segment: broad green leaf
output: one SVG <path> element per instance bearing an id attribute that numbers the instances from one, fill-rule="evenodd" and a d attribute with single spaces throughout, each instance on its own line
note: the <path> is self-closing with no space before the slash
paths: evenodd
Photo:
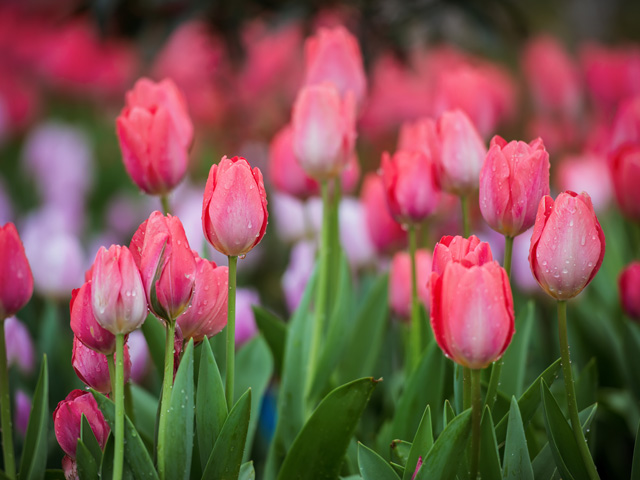
<path id="1" fill-rule="evenodd" d="M 251 406 L 251 390 L 247 390 L 236 403 L 231 410 L 215 444 L 202 475 L 202 480 L 210 480 L 237 479 L 240 472 L 250 418 Z"/>
<path id="2" fill-rule="evenodd" d="M 256 476 L 252 460 L 242 464 L 240 470 L 238 480 L 255 480 Z"/>
<path id="3" fill-rule="evenodd" d="M 109 479 L 113 478 L 114 442 L 114 437 L 111 433 L 107 439 L 100 466 L 101 478 L 105 479 Z M 125 449 L 125 461 L 122 470 L 122 480 L 130 480 L 140 478 L 140 476 L 134 476 L 129 464 L 126 460 L 126 446 Z M 156 473 L 152 473 L 148 478 L 158 478 Z M 144 477 L 143 473 L 142 477 Z"/>
<path id="4" fill-rule="evenodd" d="M 80 479 L 94 479 L 98 478 L 98 464 L 92 453 L 82 440 L 83 439 L 78 439 L 76 447 L 76 460 L 78 475 Z"/>
<path id="5" fill-rule="evenodd" d="M 400 480 L 400 478 L 389 464 L 389 463 L 372 450 L 360 443 L 358 445 L 358 461 L 360 474 L 364 480 Z"/>
<path id="6" fill-rule="evenodd" d="M 504 455 L 503 476 L 504 479 L 525 480 L 533 480 L 534 477 L 530 459 L 522 420 L 516 399 L 512 396 Z"/>
<path id="7" fill-rule="evenodd" d="M 449 424 L 456 416 L 453 408 L 451 404 L 448 399 L 446 400 L 445 400 L 443 409 L 444 421 L 443 426 L 445 426 Z"/>
<path id="8" fill-rule="evenodd" d="M 631 476 L 631 480 L 640 480 L 640 423 L 637 430 L 635 443 L 634 448 L 632 465 Z"/>
<path id="9" fill-rule="evenodd" d="M 594 357 L 586 365 L 581 372 L 575 383 L 576 398 L 579 411 L 593 404 L 597 401 L 598 373 L 596 358 Z"/>
<path id="10" fill-rule="evenodd" d="M 80 439 L 86 449 L 90 452 L 94 459 L 96 463 L 96 468 L 100 464 L 102 457 L 102 450 L 88 421 L 83 413 L 81 416 L 81 426 Z"/>
<path id="11" fill-rule="evenodd" d="M 444 429 L 429 452 L 417 474 L 415 480 L 451 480 L 455 478 L 459 464 L 459 456 L 463 451 L 468 440 L 471 428 L 471 411 L 469 408 L 452 420 Z"/>
<path id="12" fill-rule="evenodd" d="M 403 440 L 396 439 L 391 442 L 390 447 L 390 455 L 391 461 L 403 467 L 407 464 L 412 445 L 411 443 Z"/>
<path id="13" fill-rule="evenodd" d="M 534 301 L 529 301 L 524 311 L 519 312 L 515 319 L 515 332 L 512 341 L 501 360 L 503 363 L 499 389 L 509 397 L 513 395 L 518 397 L 523 393 L 528 354 L 535 317 Z"/>
<path id="14" fill-rule="evenodd" d="M 433 445 L 433 431 L 430 406 L 426 406 L 423 416 L 413 441 L 408 458 L 405 464 L 405 471 L 403 476 L 403 480 L 410 480 L 420 457 L 425 458 Z"/>
<path id="15" fill-rule="evenodd" d="M 157 318 L 153 314 L 149 314 L 146 319 L 141 328 L 146 340 L 152 360 L 158 373 L 162 376 L 164 370 L 165 336 L 166 334 L 165 329 Z"/>
<path id="16" fill-rule="evenodd" d="M 134 417 L 134 424 L 137 431 L 140 435 L 148 450 L 152 451 L 155 441 L 155 429 L 158 406 L 158 398 L 150 394 L 148 391 L 133 383 L 129 382 L 128 385 L 133 403 Z"/>
<path id="17" fill-rule="evenodd" d="M 267 343 L 272 354 L 275 370 L 278 376 L 282 376 L 282 371 L 287 332 L 287 325 L 279 318 L 271 312 L 260 306 L 254 304 L 253 309 L 257 326 Z"/>
<path id="18" fill-rule="evenodd" d="M 341 466 L 351 438 L 367 403 L 378 381 L 371 378 L 362 378 L 336 388 L 323 399 L 299 433 L 284 460 L 278 476 L 278 480 L 311 479 L 335 479 L 339 474 Z"/>
<path id="19" fill-rule="evenodd" d="M 502 472 L 498 447 L 494 430 L 493 421 L 491 411 L 486 405 L 481 422 L 481 437 L 479 467 L 480 477 L 484 479 L 496 479 L 501 478 Z"/>
<path id="20" fill-rule="evenodd" d="M 404 475 L 405 469 L 404 467 L 391 461 L 389 464 L 400 478 Z"/>
<path id="21" fill-rule="evenodd" d="M 20 466 L 20 480 L 33 479 L 40 479 L 44 474 L 46 467 L 47 458 L 48 424 L 49 420 L 48 397 L 49 386 L 48 377 L 47 356 L 43 354 L 43 360 L 34 396 L 27 429 Z"/>
<path id="22" fill-rule="evenodd" d="M 227 417 L 228 411 L 221 377 L 209 341 L 203 341 L 201 349 L 200 364 L 196 394 L 196 425 L 199 454 L 202 468 L 205 467 L 220 432 Z"/>

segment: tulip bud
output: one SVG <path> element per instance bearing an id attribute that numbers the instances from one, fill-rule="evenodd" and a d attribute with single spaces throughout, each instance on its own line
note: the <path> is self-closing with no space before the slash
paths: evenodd
<path id="1" fill-rule="evenodd" d="M 472 235 L 467 239 L 460 236 L 445 236 L 435 245 L 433 253 L 432 271 L 439 275 L 443 274 L 447 264 L 452 262 L 457 263 L 462 263 L 468 266 L 474 265 L 481 266 L 486 263 L 493 261 L 492 251 L 488 243 L 480 241 L 478 237 Z"/>
<path id="2" fill-rule="evenodd" d="M 411 291 L 412 287 L 411 268 L 411 258 L 407 252 L 399 252 L 394 255 L 391 265 L 389 276 L 389 302 L 392 310 L 399 316 L 404 319 L 408 319 L 411 312 Z M 429 293 L 428 282 L 432 266 L 432 258 L 430 252 L 424 249 L 420 249 L 416 251 L 416 271 L 417 277 L 418 297 L 428 311 L 430 302 Z"/>
<path id="3" fill-rule="evenodd" d="M 378 175 L 374 173 L 370 173 L 365 176 L 361 192 L 361 201 L 364 207 L 365 219 L 369 236 L 375 247 L 378 252 L 383 252 L 392 250 L 401 247 L 406 244 L 407 238 L 407 233 L 397 221 L 391 216 L 386 198 L 385 188 L 382 178 Z"/>
<path id="4" fill-rule="evenodd" d="M 0 328 L 4 328 L 7 362 L 8 366 L 15 364 L 24 373 L 28 374 L 32 372 L 34 368 L 34 345 L 30 334 L 26 326 L 15 317 L 9 317 L 4 322 L 4 326 L 0 325 Z"/>
<path id="5" fill-rule="evenodd" d="M 16 313 L 31 299 L 33 291 L 33 279 L 30 267 L 21 240 L 13 223 L 8 223 L 0 228 L 0 322 Z"/>
<path id="6" fill-rule="evenodd" d="M 134 261 L 141 273 L 146 295 L 150 310 L 158 317 L 173 322 L 187 307 L 192 297 L 194 286 L 196 265 L 183 227 L 179 218 L 171 215 L 164 216 L 161 212 L 155 211 L 140 226 L 134 234 L 131 241 L 130 248 Z"/>
<path id="7" fill-rule="evenodd" d="M 593 278 L 601 266 L 605 250 L 605 237 L 594 211 L 589 195 L 584 192 L 579 195 L 571 191 L 567 191 L 558 195 L 555 201 L 549 196 L 545 196 L 540 201 L 529 251 L 529 261 L 531 270 L 539 285 L 551 296 L 559 300 L 565 300 L 575 297 Z"/>
<path id="8" fill-rule="evenodd" d="M 62 460 L 62 466 L 64 475 L 66 480 L 79 480 L 79 477 L 77 469 L 77 462 L 72 458 L 67 455 L 65 455 Z"/>
<path id="9" fill-rule="evenodd" d="M 636 261 L 628 265 L 622 272 L 619 277 L 619 288 L 621 304 L 626 314 L 633 319 L 640 320 L 640 262 Z"/>
<path id="10" fill-rule="evenodd" d="M 398 138 L 398 150 L 403 150 L 420 151 L 434 160 L 439 154 L 439 141 L 437 131 L 436 122 L 431 118 L 426 117 L 412 122 L 406 122 L 401 125 Z"/>
<path id="11" fill-rule="evenodd" d="M 197 253 L 193 252 L 196 266 L 194 294 L 189 307 L 177 318 L 177 322 L 181 329 L 183 337 L 187 342 L 192 337 L 196 344 L 219 333 L 227 325 L 228 272 L 228 268 L 223 266 L 218 267 L 215 263 L 199 257 Z"/>
<path id="12" fill-rule="evenodd" d="M 479 266 L 449 261 L 442 275 L 432 272 L 430 281 L 431 289 L 431 323 L 436 341 L 447 357 L 459 364 L 474 369 L 484 368 L 501 357 L 511 340 L 514 330 L 514 315 L 512 295 L 508 277 L 505 270 L 494 261 Z"/>
<path id="13" fill-rule="evenodd" d="M 610 156 L 610 169 L 613 185 L 613 189 L 619 208 L 625 216 L 636 221 L 640 221 L 640 190 L 638 186 L 640 183 L 640 142 L 636 145 L 632 144 L 618 148 L 615 153 Z"/>
<path id="14" fill-rule="evenodd" d="M 243 256 L 259 243 L 265 233 L 268 219 L 267 202 L 262 174 L 257 167 L 252 170 L 247 160 L 241 157 L 228 158 L 224 156 L 218 165 L 213 165 L 210 171 L 204 193 L 202 219 L 204 235 L 215 249 L 228 256 Z"/>
<path id="15" fill-rule="evenodd" d="M 542 140 L 538 138 L 528 144 L 520 141 L 508 142 L 496 135 L 491 141 L 491 146 L 480 174 L 480 209 L 483 217 L 490 227 L 506 236 L 515 237 L 534 225 L 538 205 L 541 198 L 549 193 L 549 156 L 544 147 Z"/>
<path id="16" fill-rule="evenodd" d="M 72 290 L 72 297 L 70 303 L 70 324 L 75 336 L 86 346 L 105 355 L 115 353 L 115 336 L 99 324 L 94 316 L 92 304 L 92 292 L 90 278 L 81 288 Z"/>
<path id="17" fill-rule="evenodd" d="M 319 181 L 337 176 L 346 165 L 352 155 L 355 143 L 355 106 L 353 96 L 348 94 L 342 100 L 333 84 L 324 84 L 305 87 L 300 91 L 294 105 L 292 115 L 293 137 L 293 148 L 299 163 L 308 175 Z"/>
<path id="18" fill-rule="evenodd" d="M 126 246 L 112 245 L 108 250 L 101 246 L 96 256 L 93 267 L 92 280 L 92 305 L 95 318 L 102 327 L 114 334 L 126 334 L 140 327 L 146 318 L 147 312 L 147 304 L 145 296 L 145 292 L 139 270 L 136 266 L 132 254 Z"/>
<path id="19" fill-rule="evenodd" d="M 72 366 L 80 380 L 88 386 L 104 394 L 111 392 L 111 381 L 107 358 L 104 354 L 97 352 L 87 347 L 76 337 L 74 337 L 72 356 Z M 130 376 L 131 364 L 127 345 L 125 343 L 124 352 L 124 383 L 128 381 Z M 114 357 L 115 362 L 115 354 L 111 353 Z"/>
<path id="20" fill-rule="evenodd" d="M 136 185 L 148 194 L 164 195 L 171 191 L 184 177 L 188 164 L 188 151 L 193 139 L 193 126 L 187 112 L 186 103 L 180 91 L 170 78 L 156 84 L 149 79 L 143 78 L 136 82 L 133 90 L 126 93 L 126 104 L 116 121 L 118 137 L 126 170 Z"/>
<path id="21" fill-rule="evenodd" d="M 75 459 L 77 441 L 80 437 L 81 425 L 81 416 L 84 414 L 101 448 L 104 449 L 110 429 L 106 422 L 102 413 L 99 409 L 93 395 L 89 392 L 76 389 L 70 392 L 65 399 L 59 402 L 53 414 L 55 436 L 60 446 L 68 456 Z"/>

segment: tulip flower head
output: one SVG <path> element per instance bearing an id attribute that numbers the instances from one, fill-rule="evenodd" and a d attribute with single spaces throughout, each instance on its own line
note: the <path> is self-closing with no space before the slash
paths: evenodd
<path id="1" fill-rule="evenodd" d="M 621 303 L 626 314 L 630 317 L 636 320 L 640 320 L 640 262 L 636 261 L 628 265 L 622 272 L 619 277 L 619 290 Z"/>
<path id="2" fill-rule="evenodd" d="M 638 187 L 640 180 L 640 143 L 636 144 L 630 144 L 620 147 L 611 155 L 609 164 L 613 186 L 613 190 L 619 207 L 623 214 L 630 219 L 640 222 L 640 190 Z"/>
<path id="3" fill-rule="evenodd" d="M 33 278 L 23 245 L 14 224 L 9 222 L 0 228 L 0 322 L 16 313 L 29 301 L 33 292 Z"/>
<path id="4" fill-rule="evenodd" d="M 389 278 L 389 302 L 392 310 L 399 316 L 404 319 L 409 319 L 411 308 L 411 260 L 408 252 L 398 252 L 393 257 L 390 269 Z M 416 266 L 418 295 L 419 299 L 428 311 L 430 298 L 428 282 L 432 266 L 432 260 L 431 253 L 425 249 L 418 249 L 416 252 Z"/>
<path id="5" fill-rule="evenodd" d="M 99 324 L 94 316 L 92 304 L 92 298 L 91 281 L 87 281 L 81 288 L 72 290 L 72 297 L 70 303 L 70 326 L 76 338 L 89 348 L 105 355 L 115 353 L 115 336 Z"/>
<path id="6" fill-rule="evenodd" d="M 105 394 L 111 392 L 111 379 L 106 355 L 95 351 L 87 347 L 76 337 L 74 337 L 72 356 L 72 367 L 81 381 L 97 391 Z M 124 380 L 125 384 L 129 380 L 131 368 L 131 363 L 128 349 L 125 343 L 124 350 Z"/>
<path id="7" fill-rule="evenodd" d="M 468 266 L 473 265 L 481 266 L 493 260 L 491 248 L 487 242 L 481 242 L 479 238 L 473 235 L 467 239 L 461 236 L 444 236 L 435 246 L 433 252 L 432 271 L 439 275 L 443 274 L 447 264 L 453 262 L 458 263 L 462 263 Z"/>

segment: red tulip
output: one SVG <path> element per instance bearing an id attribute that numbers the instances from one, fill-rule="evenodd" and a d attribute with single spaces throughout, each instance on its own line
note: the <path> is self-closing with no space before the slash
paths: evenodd
<path id="1" fill-rule="evenodd" d="M 636 261 L 628 265 L 622 272 L 619 277 L 619 284 L 620 300 L 624 310 L 628 316 L 636 320 L 640 320 L 640 262 Z"/>
<path id="2" fill-rule="evenodd" d="M 97 321 L 94 315 L 92 304 L 91 281 L 89 276 L 89 280 L 81 288 L 72 290 L 72 297 L 70 303 L 70 322 L 71 328 L 77 338 L 89 348 L 105 355 L 115 353 L 115 335 L 102 327 Z"/>
<path id="3" fill-rule="evenodd" d="M 390 269 L 389 278 L 389 302 L 392 310 L 398 315 L 403 318 L 408 319 L 411 311 L 411 260 L 408 252 L 398 252 L 393 257 Z M 416 252 L 416 269 L 417 277 L 418 297 L 428 311 L 430 301 L 429 294 L 428 282 L 432 266 L 432 258 L 430 252 L 424 249 L 418 249 Z"/>
<path id="4" fill-rule="evenodd" d="M 29 301 L 33 292 L 33 278 L 23 245 L 14 224 L 9 222 L 0 228 L 0 321 L 15 314 Z"/>
<path id="5" fill-rule="evenodd" d="M 88 386 L 102 393 L 107 393 L 111 392 L 111 379 L 106 355 L 95 351 L 87 347 L 76 337 L 74 337 L 72 356 L 72 366 L 80 380 Z M 131 364 L 128 348 L 125 343 L 124 350 L 124 383 L 128 381 L 130 376 Z M 115 354 L 112 353 L 115 359 Z"/>
<path id="6" fill-rule="evenodd" d="M 492 252 L 488 243 L 480 241 L 478 237 L 471 235 L 469 239 L 459 236 L 445 236 L 434 246 L 433 254 L 432 271 L 438 275 L 442 275 L 447 264 L 452 262 L 457 263 L 462 263 L 467 266 L 475 265 L 480 266 L 493 260 Z"/>
<path id="7" fill-rule="evenodd" d="M 629 145 L 618 148 L 614 154 L 610 157 L 610 169 L 614 192 L 619 207 L 623 214 L 633 220 L 640 221 L 640 190 L 638 187 L 640 180 L 640 143 L 633 145 Z"/>
<path id="8" fill-rule="evenodd" d="M 640 96 L 635 96 L 621 104 L 616 114 L 612 127 L 609 148 L 610 153 L 615 154 L 615 151 L 621 147 L 629 145 L 640 145 Z"/>
<path id="9" fill-rule="evenodd" d="M 134 234 L 131 241 L 130 248 L 134 261 L 141 273 L 147 299 L 150 309 L 157 317 L 173 322 L 187 307 L 191 299 L 194 287 L 196 266 L 183 226 L 179 218 L 171 215 L 164 216 L 161 212 L 155 211 L 140 226 Z"/>
<path id="10" fill-rule="evenodd" d="M 480 174 L 480 209 L 485 220 L 491 228 L 509 237 L 515 237 L 534 225 L 538 205 L 541 198 L 549 193 L 549 156 L 544 147 L 542 140 L 538 138 L 528 144 L 520 141 L 508 142 L 496 135 L 491 141 L 491 146 Z"/>
<path id="11" fill-rule="evenodd" d="M 210 171 L 204 193 L 202 219 L 204 235 L 215 249 L 228 256 L 243 256 L 260 242 L 265 233 L 268 219 L 267 202 L 262 174 L 257 167 L 252 170 L 247 160 L 241 157 L 234 157 L 230 159 L 224 156 L 218 165 L 213 165 Z"/>
<path id="12" fill-rule="evenodd" d="M 564 300 L 576 297 L 593 278 L 601 266 L 605 250 L 605 237 L 594 211 L 589 195 L 584 192 L 579 195 L 571 191 L 567 191 L 558 195 L 555 201 L 549 196 L 545 196 L 540 201 L 529 251 L 529 260 L 532 273 L 541 287 L 551 296 L 559 300 Z"/>

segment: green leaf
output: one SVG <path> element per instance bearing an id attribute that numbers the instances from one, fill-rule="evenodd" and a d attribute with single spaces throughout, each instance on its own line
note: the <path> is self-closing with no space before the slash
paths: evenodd
<path id="1" fill-rule="evenodd" d="M 575 383 L 576 398 L 579 411 L 597 402 L 598 372 L 596 358 L 594 357 L 586 365 L 581 372 Z"/>
<path id="2" fill-rule="evenodd" d="M 247 462 L 251 453 L 251 449 L 260 414 L 260 410 L 264 394 L 269 384 L 273 370 L 273 362 L 271 354 L 267 344 L 261 336 L 257 336 L 241 348 L 238 353 L 236 359 L 236 393 L 245 391 L 250 388 L 252 393 L 251 404 L 251 411 L 249 427 L 247 435 L 244 459 Z"/>
<path id="3" fill-rule="evenodd" d="M 479 467 L 480 477 L 484 479 L 496 479 L 501 478 L 502 472 L 497 442 L 494 430 L 493 421 L 491 411 L 486 405 L 481 422 L 481 437 Z"/>
<path id="4" fill-rule="evenodd" d="M 255 480 L 256 476 L 252 460 L 242 464 L 240 470 L 238 480 Z"/>
<path id="5" fill-rule="evenodd" d="M 524 314 L 516 315 L 515 333 L 511 342 L 502 359 L 503 365 L 500 381 L 500 390 L 505 393 L 508 397 L 514 395 L 518 397 L 523 393 L 528 354 L 535 317 L 535 312 L 534 303 L 531 299 L 527 304 Z"/>
<path id="6" fill-rule="evenodd" d="M 469 409 L 463 412 L 452 420 L 444 429 L 429 452 L 417 474 L 415 480 L 449 480 L 455 478 L 459 464 L 459 456 L 463 451 L 468 440 L 471 428 L 471 410 Z"/>
<path id="7" fill-rule="evenodd" d="M 411 443 L 403 440 L 396 439 L 391 442 L 390 447 L 390 455 L 391 461 L 403 467 L 407 464 L 412 445 Z"/>
<path id="8" fill-rule="evenodd" d="M 153 314 L 149 314 L 146 319 L 141 328 L 146 340 L 152 360 L 158 373 L 162 376 L 164 370 L 165 336 L 166 334 L 165 329 L 158 319 Z"/>
<path id="9" fill-rule="evenodd" d="M 622 336 L 622 344 L 625 361 L 623 366 L 627 380 L 628 387 L 633 392 L 637 399 L 640 399 L 640 369 L 636 368 L 637 351 L 640 351 L 640 339 L 636 332 L 638 331 L 637 325 L 627 321 L 623 323 L 624 329 L 624 333 Z"/>
<path id="10" fill-rule="evenodd" d="M 631 480 L 640 480 L 640 423 L 637 430 L 635 443 L 634 448 L 632 465 L 631 476 Z"/>
<path id="11" fill-rule="evenodd" d="M 206 467 L 207 462 L 226 419 L 228 413 L 222 380 L 209 341 L 202 342 L 199 373 L 196 394 L 196 424 L 199 453 L 202 468 Z"/>
<path id="12" fill-rule="evenodd" d="M 283 362 L 287 335 L 287 325 L 279 318 L 271 312 L 260 306 L 254 304 L 253 309 L 257 326 L 268 345 L 272 355 L 276 372 L 278 376 L 282 375 Z"/>
<path id="13" fill-rule="evenodd" d="M 130 382 L 128 385 L 132 397 L 134 413 L 134 425 L 149 451 L 153 450 L 155 439 L 155 427 L 158 408 L 158 399 L 147 391 L 139 386 Z"/>
<path id="14" fill-rule="evenodd" d="M 43 359 L 38 381 L 36 386 L 26 434 L 20 466 L 20 480 L 33 479 L 40 479 L 44 474 L 46 467 L 47 457 L 48 423 L 50 419 L 48 405 L 48 394 L 49 386 L 48 377 L 47 356 L 43 354 Z"/>
<path id="15" fill-rule="evenodd" d="M 47 469 L 44 473 L 44 480 L 66 480 L 63 469 Z"/>
<path id="16" fill-rule="evenodd" d="M 79 479 L 94 479 L 98 478 L 98 464 L 91 451 L 84 443 L 82 439 L 78 439 L 76 447 L 76 460 L 78 475 Z"/>
<path id="17" fill-rule="evenodd" d="M 444 415 L 444 421 L 443 426 L 445 426 L 449 424 L 456 416 L 453 408 L 451 404 L 447 398 L 444 403 L 443 413 Z"/>
<path id="18" fill-rule="evenodd" d="M 114 443 L 115 443 L 113 434 L 109 434 L 105 447 L 100 465 L 101 478 L 105 479 L 109 479 L 113 478 Z M 125 450 L 125 460 L 122 471 L 122 480 L 130 480 L 141 477 L 134 476 L 129 464 L 126 460 L 126 447 Z M 151 478 L 157 478 L 157 473 L 156 476 Z"/>
<path id="19" fill-rule="evenodd" d="M 378 381 L 371 378 L 362 378 L 336 388 L 323 399 L 299 433 L 285 458 L 278 476 L 278 480 L 311 479 L 335 479 L 339 474 L 341 465 L 351 438 L 367 403 Z"/>
<path id="20" fill-rule="evenodd" d="M 399 477 L 391 466 L 381 457 L 377 453 L 360 443 L 358 443 L 358 462 L 360 474 L 364 480 L 399 480 Z"/>
<path id="21" fill-rule="evenodd" d="M 89 423 L 83 412 L 81 416 L 81 426 L 80 439 L 82 440 L 83 444 L 92 455 L 96 463 L 96 469 L 98 464 L 99 465 L 102 458 L 102 450 Z"/>
<path id="22" fill-rule="evenodd" d="M 124 439 L 126 446 L 124 453 L 124 460 L 136 479 L 158 479 L 158 476 L 148 452 L 143 442 L 130 419 L 125 414 L 125 432 Z M 91 389 L 91 392 L 111 429 L 115 429 L 115 406 L 113 402 L 102 394 Z M 105 463 L 103 460 L 102 465 L 103 478 L 111 478 L 110 476 L 104 477 L 105 470 Z M 107 455 L 104 453 L 103 458 Z"/>
<path id="23" fill-rule="evenodd" d="M 534 477 L 530 459 L 522 420 L 516 399 L 512 396 L 504 455 L 503 478 L 517 480 L 521 479 L 526 480 L 533 480 Z"/>
<path id="24" fill-rule="evenodd" d="M 216 480 L 237 479 L 240 472 L 250 418 L 251 406 L 251 390 L 247 390 L 234 405 L 229 414 L 216 441 L 203 473 L 202 480 Z"/>
<path id="25" fill-rule="evenodd" d="M 575 478 L 576 479 L 588 478 L 588 473 L 583 463 L 582 458 L 572 431 L 569 425 L 555 399 L 544 381 L 542 383 L 542 399 L 545 425 L 551 451 L 557 467 L 562 477 L 567 480 Z"/>
<path id="26" fill-rule="evenodd" d="M 557 373 L 561 365 L 559 358 L 547 368 L 529 387 L 521 396 L 518 400 L 518 407 L 525 427 L 533 417 L 541 402 L 540 391 L 541 380 L 551 385 L 557 377 Z M 508 413 L 499 422 L 495 429 L 496 438 L 499 446 L 503 444 L 505 440 L 507 432 Z"/>
<path id="27" fill-rule="evenodd" d="M 403 476 L 403 480 L 411 480 L 411 477 L 415 471 L 416 466 L 420 457 L 425 458 L 433 445 L 433 432 L 430 406 L 426 406 L 423 416 L 413 441 L 409 455 L 405 464 L 405 471 Z"/>

